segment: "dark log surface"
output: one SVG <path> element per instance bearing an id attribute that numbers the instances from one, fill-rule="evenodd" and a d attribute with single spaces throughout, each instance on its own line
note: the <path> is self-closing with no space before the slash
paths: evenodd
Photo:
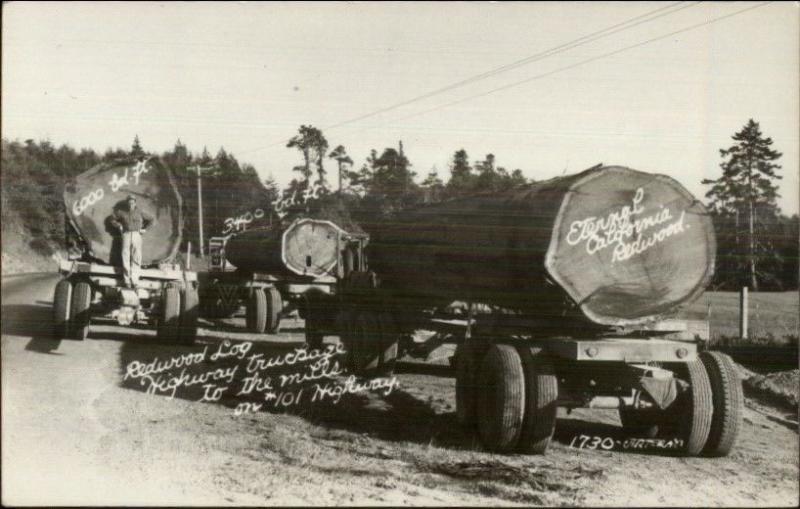
<path id="1" fill-rule="evenodd" d="M 108 222 L 115 208 L 124 207 L 127 194 L 136 195 L 138 207 L 150 214 L 155 219 L 143 237 L 143 267 L 172 259 L 180 247 L 182 227 L 182 200 L 170 172 L 152 159 L 146 162 L 134 161 L 101 164 L 79 175 L 65 186 L 64 199 L 68 219 L 87 244 L 90 255 L 105 263 L 120 265 L 120 239 Z"/>
<path id="2" fill-rule="evenodd" d="M 704 207 L 674 179 L 615 166 L 593 168 L 578 174 L 552 179 L 508 192 L 470 196 L 402 212 L 395 219 L 363 226 L 370 235 L 370 267 L 377 272 L 383 287 L 400 295 L 413 296 L 434 306 L 460 299 L 486 303 L 545 318 L 578 315 L 602 325 L 628 325 L 652 320 L 669 313 L 698 296 L 707 285 L 714 269 L 715 240 L 712 223 Z"/>
<path id="3" fill-rule="evenodd" d="M 239 269 L 252 272 L 267 273 L 275 276 L 286 275 L 317 277 L 333 274 L 338 261 L 339 251 L 342 247 L 341 237 L 346 232 L 330 221 L 305 218 L 301 218 L 286 227 L 263 228 L 248 230 L 231 237 L 226 246 L 226 258 Z"/>

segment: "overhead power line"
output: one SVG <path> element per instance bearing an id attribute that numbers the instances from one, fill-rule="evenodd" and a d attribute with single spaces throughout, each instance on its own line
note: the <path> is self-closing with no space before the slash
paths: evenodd
<path id="1" fill-rule="evenodd" d="M 697 5 L 702 2 L 694 2 L 687 5 L 679 6 L 685 2 L 679 1 L 659 8 L 591 33 L 522 59 L 464 79 L 446 86 L 360 116 L 321 128 L 326 131 L 363 120 L 449 91 L 517 68 L 557 54 L 595 41 L 675 13 L 684 9 Z M 242 154 L 251 153 L 283 144 L 287 141 L 283 140 L 272 144 L 244 152 Z"/>
<path id="2" fill-rule="evenodd" d="M 773 2 L 775 0 L 772 0 L 709 20 L 689 26 L 634 44 L 571 64 L 566 66 L 499 87 L 477 94 L 441 105 L 429 109 L 396 119 L 395 122 L 404 120 L 429 113 L 435 111 L 508 89 L 539 79 L 546 77 L 568 70 L 636 48 L 671 37 L 675 35 L 709 25 L 764 6 Z"/>
<path id="3" fill-rule="evenodd" d="M 465 79 L 410 99 L 338 123 L 327 127 L 327 129 L 333 129 L 387 112 L 440 94 L 517 68 L 574 48 L 584 45 L 634 27 L 677 12 L 700 3 L 699 1 L 674 9 L 684 1 L 680 1 L 635 17 L 552 48 L 522 59 Z M 669 12 L 661 12 L 670 9 Z"/>

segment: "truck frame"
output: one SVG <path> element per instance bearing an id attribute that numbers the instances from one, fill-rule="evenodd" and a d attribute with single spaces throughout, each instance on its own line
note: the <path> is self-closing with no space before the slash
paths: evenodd
<path id="1" fill-rule="evenodd" d="M 136 288 L 129 288 L 124 285 L 123 273 L 120 267 L 99 263 L 76 260 L 65 260 L 60 262 L 59 269 L 62 279 L 56 284 L 53 302 L 53 317 L 54 333 L 56 337 L 84 340 L 88 337 L 92 321 L 98 319 L 115 320 L 119 325 L 126 326 L 139 323 L 145 323 L 156 327 L 159 341 L 194 344 L 197 333 L 198 303 L 198 283 L 196 271 L 184 270 L 177 264 L 165 263 L 141 270 L 140 280 Z"/>
<path id="2" fill-rule="evenodd" d="M 727 355 L 705 349 L 709 334 L 708 321 L 665 319 L 637 326 L 603 326 L 562 317 L 534 318 L 476 303 L 464 303 L 460 314 L 453 310 L 431 310 L 420 306 L 412 296 L 397 295 L 380 287 L 379 277 L 372 271 L 354 271 L 340 282 L 337 293 L 320 297 L 306 312 L 313 327 L 307 329 L 307 344 L 320 344 L 320 336 L 338 334 L 347 351 L 347 365 L 352 372 L 365 376 L 387 376 L 393 373 L 396 360 L 404 354 L 424 359 L 445 342 L 458 345 L 450 361 L 456 380 L 456 411 L 459 423 L 476 432 L 490 451 L 544 454 L 554 433 L 557 407 L 618 409 L 625 432 L 635 437 L 672 439 L 687 455 L 726 456 L 735 442 L 743 412 L 743 393 L 736 367 Z M 411 340 L 413 331 L 423 329 L 434 333 L 421 343 Z"/>
<path id="3" fill-rule="evenodd" d="M 200 288 L 201 314 L 209 318 L 225 318 L 233 316 L 245 309 L 246 329 L 257 334 L 274 334 L 278 331 L 281 318 L 296 310 L 306 321 L 307 330 L 315 325 L 309 322 L 306 310 L 322 297 L 335 295 L 338 290 L 340 280 L 355 270 L 364 270 L 366 262 L 363 253 L 367 235 L 346 233 L 342 229 L 342 241 L 339 256 L 329 275 L 314 278 L 307 276 L 285 272 L 281 274 L 235 269 L 226 261 L 225 250 L 228 237 L 212 237 L 209 241 L 209 273 Z M 321 345 L 322 335 L 310 333 L 311 345 Z"/>

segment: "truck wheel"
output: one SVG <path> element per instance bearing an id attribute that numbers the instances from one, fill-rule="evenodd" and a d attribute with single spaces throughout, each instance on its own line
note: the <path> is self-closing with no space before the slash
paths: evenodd
<path id="1" fill-rule="evenodd" d="M 70 312 L 73 286 L 68 279 L 63 279 L 57 283 L 54 291 L 53 306 L 53 335 L 54 339 L 60 339 L 67 338 L 69 334 L 70 316 Z"/>
<path id="2" fill-rule="evenodd" d="M 252 292 L 247 304 L 247 319 L 248 329 L 253 332 L 260 334 L 264 333 L 267 323 L 267 298 L 263 288 L 255 288 Z"/>
<path id="3" fill-rule="evenodd" d="M 651 411 L 634 409 L 629 407 L 621 407 L 619 410 L 620 421 L 624 430 L 629 434 L 636 437 L 649 438 L 654 438 L 658 436 L 659 430 L 657 413 Z"/>
<path id="4" fill-rule="evenodd" d="M 486 346 L 471 340 L 459 344 L 455 352 L 456 372 L 456 415 L 458 423 L 469 429 L 474 428 L 477 422 L 477 375 L 479 371 L 482 357 L 486 350 Z"/>
<path id="5" fill-rule="evenodd" d="M 180 331 L 179 338 L 181 343 L 189 345 L 194 345 L 197 334 L 197 325 L 199 310 L 199 301 L 198 292 L 193 286 L 189 285 L 181 293 L 181 305 L 179 323 L 180 321 Z"/>
<path id="6" fill-rule="evenodd" d="M 525 378 L 521 360 L 517 351 L 512 345 L 494 344 L 488 350 L 482 361 L 478 379 L 478 394 L 477 415 L 478 429 L 483 443 L 490 451 L 502 453 L 511 451 L 517 446 L 522 430 L 525 402 Z"/>
<path id="7" fill-rule="evenodd" d="M 342 309 L 337 316 L 337 327 L 339 336 L 339 340 L 342 344 L 345 350 L 345 364 L 347 369 L 352 372 L 354 371 L 353 366 L 353 358 L 352 353 L 355 337 L 353 332 L 355 319 L 356 315 L 354 311 L 350 309 Z"/>
<path id="8" fill-rule="evenodd" d="M 374 377 L 379 376 L 391 376 L 394 370 L 398 353 L 399 336 L 394 329 L 390 314 L 385 312 L 379 313 L 365 311 L 354 315 L 349 315 L 350 324 L 343 336 L 345 347 L 348 351 L 348 364 L 352 372 L 360 376 Z"/>
<path id="9" fill-rule="evenodd" d="M 74 288 L 71 302 L 70 321 L 73 339 L 84 341 L 88 336 L 90 330 L 92 289 L 88 282 L 78 282 Z"/>
<path id="10" fill-rule="evenodd" d="M 315 319 L 315 314 L 319 312 L 316 308 L 316 304 L 313 297 L 307 293 L 303 295 L 302 315 L 305 322 L 306 347 L 312 350 L 322 350 L 322 341 L 325 337 Z"/>
<path id="11" fill-rule="evenodd" d="M 377 352 L 380 350 L 378 346 L 381 342 L 381 332 L 378 320 L 374 313 L 368 312 L 361 312 L 356 316 L 354 321 L 350 345 L 352 364 L 352 368 L 355 374 L 360 375 L 366 375 L 376 370 L 379 363 Z"/>
<path id="12" fill-rule="evenodd" d="M 277 288 L 272 287 L 267 290 L 266 295 L 266 331 L 271 334 L 274 334 L 278 332 L 280 321 L 280 314 L 282 310 L 283 304 L 281 295 Z"/>
<path id="13" fill-rule="evenodd" d="M 702 453 L 707 456 L 717 457 L 726 456 L 730 451 L 736 440 L 741 423 L 744 403 L 742 385 L 733 362 L 729 356 L 720 352 L 703 351 L 699 356 L 707 372 L 711 386 L 713 406 L 713 415 L 708 439 Z"/>
<path id="14" fill-rule="evenodd" d="M 698 359 L 678 366 L 676 370 L 680 377 L 689 382 L 690 388 L 673 404 L 677 406 L 674 412 L 668 411 L 670 417 L 665 426 L 669 432 L 677 432 L 678 437 L 684 440 L 685 447 L 684 451 L 686 455 L 695 456 L 701 453 L 708 439 L 713 413 L 713 404 L 711 384 L 702 361 Z"/>
<path id="15" fill-rule="evenodd" d="M 181 298 L 179 288 L 173 284 L 169 284 L 164 288 L 161 300 L 160 317 L 159 315 L 157 334 L 158 339 L 163 342 L 176 342 L 179 338 L 179 328 L 181 304 Z"/>
<path id="16" fill-rule="evenodd" d="M 378 319 L 380 331 L 380 341 L 377 346 L 378 348 L 378 367 L 377 371 L 380 376 L 389 376 L 393 375 L 398 355 L 398 351 L 400 335 L 396 328 L 391 314 L 387 312 L 383 312 L 378 314 Z"/>
<path id="17" fill-rule="evenodd" d="M 304 327 L 306 347 L 309 349 L 321 349 L 323 345 L 324 334 L 320 332 L 315 319 L 316 310 L 314 300 L 310 294 L 307 293 L 302 296 L 301 316 L 303 316 L 305 323 Z"/>
<path id="18" fill-rule="evenodd" d="M 519 443 L 519 450 L 526 454 L 543 454 L 546 450 L 554 433 L 556 423 L 558 391 L 556 375 L 552 363 L 543 356 L 538 348 L 518 347 L 525 378 L 525 405 L 524 418 Z"/>
<path id="19" fill-rule="evenodd" d="M 345 327 L 341 334 L 342 341 L 346 350 L 346 362 L 348 370 L 352 373 L 358 374 L 359 358 L 361 354 L 360 341 L 360 336 L 358 324 L 358 320 L 361 316 L 356 310 L 351 310 L 344 315 Z"/>

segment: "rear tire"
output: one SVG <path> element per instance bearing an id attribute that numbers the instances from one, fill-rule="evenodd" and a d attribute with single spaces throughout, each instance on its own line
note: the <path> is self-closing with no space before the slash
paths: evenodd
<path id="1" fill-rule="evenodd" d="M 709 436 L 713 414 L 713 402 L 711 385 L 707 372 L 700 359 L 677 366 L 675 370 L 679 376 L 690 384 L 689 390 L 681 395 L 666 412 L 667 421 L 664 426 L 669 433 L 675 434 L 684 441 L 684 453 L 692 457 L 700 454 L 705 446 Z"/>
<path id="2" fill-rule="evenodd" d="M 72 338 L 81 341 L 85 340 L 88 336 L 90 328 L 91 316 L 91 311 L 92 289 L 88 282 L 78 282 L 74 287 L 71 303 L 70 316 L 70 321 L 72 333 Z"/>
<path id="3" fill-rule="evenodd" d="M 469 429 L 474 429 L 477 423 L 477 396 L 478 392 L 477 379 L 482 357 L 486 350 L 486 345 L 477 343 L 470 339 L 458 345 L 455 353 L 456 371 L 456 416 L 458 423 Z"/>
<path id="4" fill-rule="evenodd" d="M 195 342 L 197 334 L 197 325 L 199 310 L 199 299 L 197 290 L 192 285 L 188 285 L 181 293 L 180 328 L 180 332 L 179 337 L 182 344 L 193 345 Z"/>
<path id="5" fill-rule="evenodd" d="M 54 291 L 53 306 L 53 338 L 58 339 L 69 338 L 70 314 L 73 287 L 71 283 L 68 279 L 63 279 L 57 283 Z"/>
<path id="6" fill-rule="evenodd" d="M 544 357 L 537 348 L 519 347 L 518 351 L 521 359 L 525 378 L 525 408 L 523 425 L 519 441 L 519 450 L 526 454 L 544 454 L 554 434 L 556 422 L 558 393 L 557 378 L 552 363 Z"/>
<path id="7" fill-rule="evenodd" d="M 387 312 L 383 312 L 378 315 L 379 326 L 381 333 L 380 342 L 378 348 L 379 363 L 377 372 L 381 376 L 391 376 L 394 372 L 394 370 L 398 356 L 400 335 L 396 328 L 391 314 Z"/>
<path id="8" fill-rule="evenodd" d="M 283 303 L 281 295 L 277 288 L 271 287 L 266 292 L 266 299 L 267 303 L 266 310 L 266 323 L 265 328 L 268 333 L 273 334 L 278 332 L 280 321 L 280 314 L 282 311 Z"/>
<path id="9" fill-rule="evenodd" d="M 501 453 L 509 452 L 517 446 L 522 432 L 525 402 L 525 378 L 521 360 L 517 351 L 512 345 L 496 344 L 491 346 L 482 361 L 478 379 L 479 390 L 477 411 L 478 429 L 483 443 L 489 451 Z"/>
<path id="10" fill-rule="evenodd" d="M 323 345 L 324 333 L 320 324 L 321 305 L 314 292 L 308 292 L 303 294 L 301 302 L 298 307 L 301 317 L 305 320 L 304 330 L 306 347 L 309 349 L 321 349 Z"/>
<path id="11" fill-rule="evenodd" d="M 395 333 L 390 314 L 365 311 L 356 315 L 351 327 L 346 337 L 345 345 L 349 352 L 348 356 L 353 373 L 358 375 L 371 377 L 380 376 L 392 376 L 398 353 L 398 334 Z"/>
<path id="12" fill-rule="evenodd" d="M 729 356 L 720 352 L 703 351 L 699 356 L 707 372 L 711 386 L 713 406 L 713 415 L 708 439 L 702 452 L 704 456 L 719 457 L 728 455 L 736 440 L 741 424 L 744 403 L 744 399 L 741 382 L 733 362 Z"/>
<path id="13" fill-rule="evenodd" d="M 181 295 L 178 287 L 172 284 L 168 284 L 164 289 L 162 293 L 160 314 L 158 322 L 157 336 L 160 342 L 175 342 L 179 340 L 180 317 L 181 303 Z"/>
<path id="14" fill-rule="evenodd" d="M 248 301 L 247 310 L 247 317 L 248 329 L 253 332 L 260 334 L 265 332 L 267 324 L 267 298 L 263 288 L 254 288 Z"/>

